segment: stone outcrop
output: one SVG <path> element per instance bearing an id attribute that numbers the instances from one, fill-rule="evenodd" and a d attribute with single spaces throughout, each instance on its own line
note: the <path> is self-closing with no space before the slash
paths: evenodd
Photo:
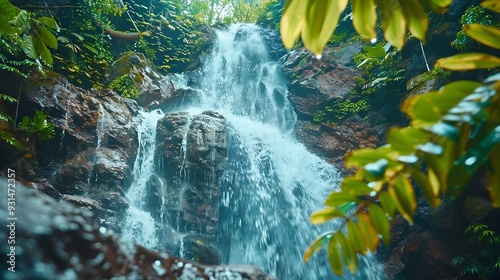
<path id="1" fill-rule="evenodd" d="M 360 44 L 352 45 L 350 52 L 343 51 L 335 49 L 327 49 L 322 55 L 321 59 L 317 59 L 313 54 L 306 50 L 302 49 L 291 52 L 286 56 L 282 58 L 282 66 L 287 77 L 289 77 L 288 89 L 289 91 L 288 98 L 293 105 L 299 119 L 311 119 L 315 111 L 324 108 L 325 104 L 342 99 L 355 87 L 354 77 L 362 75 L 360 71 L 354 67 L 345 57 L 350 53 L 361 48 Z"/>
<path id="2" fill-rule="evenodd" d="M 256 280 L 275 279 L 258 269 L 250 266 L 205 266 L 186 260 L 158 253 L 130 243 L 123 241 L 109 230 L 99 225 L 99 222 L 90 211 L 66 202 L 58 202 L 34 190 L 30 190 L 19 185 L 16 189 L 16 210 L 15 215 L 17 219 L 7 230 L 0 231 L 0 238 L 6 241 L 13 231 L 15 235 L 15 245 L 4 242 L 0 245 L 2 251 L 11 254 L 7 262 L 7 266 L 13 269 L 15 273 L 6 270 L 2 272 L 2 279 L 108 279 L 120 277 L 127 279 L 165 279 L 169 280 L 182 279 L 249 279 Z M 8 216 L 7 203 L 1 203 L 0 208 L 0 216 L 4 221 Z M 7 185 L 7 179 L 1 176 L 0 185 Z"/>
<path id="3" fill-rule="evenodd" d="M 49 116 L 49 120 L 55 125 L 56 135 L 52 140 L 39 144 L 36 150 L 36 157 L 40 162 L 32 168 L 52 186 L 61 195 L 66 197 L 81 196 L 92 197 L 98 205 L 104 205 L 103 210 L 96 207 L 89 207 L 103 220 L 108 221 L 112 220 L 113 229 L 118 230 L 118 223 L 119 215 L 124 209 L 118 209 L 118 205 L 126 207 L 124 188 L 130 182 L 133 163 L 137 149 L 137 140 L 135 124 L 135 117 L 141 109 L 135 101 L 121 97 L 111 90 L 93 90 L 87 91 L 68 83 L 65 78 L 55 73 L 47 71 L 47 79 L 42 79 L 34 73 L 25 83 L 22 110 L 27 111 L 42 110 Z M 78 204 L 84 200 L 71 198 L 69 201 Z M 34 178 L 24 178 L 32 181 Z M 106 209 L 107 206 L 115 209 Z"/>
<path id="4" fill-rule="evenodd" d="M 213 238 L 217 230 L 219 217 L 219 204 L 221 193 L 219 183 L 219 179 L 225 167 L 227 152 L 227 131 L 225 119 L 218 113 L 211 111 L 206 111 L 201 114 L 192 116 L 186 113 L 174 113 L 168 114 L 158 123 L 157 142 L 157 149 L 162 168 L 161 173 L 168 187 L 165 196 L 164 215 L 169 217 L 168 224 L 175 228 L 179 228 L 186 233 L 194 231 Z"/>

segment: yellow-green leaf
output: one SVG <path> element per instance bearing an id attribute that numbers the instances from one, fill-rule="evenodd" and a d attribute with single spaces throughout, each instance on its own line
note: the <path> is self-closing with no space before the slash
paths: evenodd
<path id="1" fill-rule="evenodd" d="M 481 53 L 466 53 L 464 54 L 460 54 L 445 58 L 440 59 L 436 62 L 435 67 L 440 68 L 444 68 L 450 70 L 462 70 L 485 69 L 500 66 L 500 58 L 492 55 Z"/>
<path id="2" fill-rule="evenodd" d="M 327 198 L 324 204 L 333 207 L 335 207 L 340 206 L 346 203 L 356 201 L 355 197 L 347 193 L 333 191 Z"/>
<path id="3" fill-rule="evenodd" d="M 320 224 L 328 221 L 334 218 L 341 217 L 345 217 L 345 215 L 336 208 L 331 207 L 327 207 L 327 208 L 317 211 L 312 214 L 310 218 L 311 223 L 316 224 Z"/>
<path id="4" fill-rule="evenodd" d="M 358 265 L 358 260 L 356 252 L 355 252 L 352 244 L 346 237 L 342 232 L 338 232 L 336 236 L 337 236 L 340 246 L 341 244 L 342 251 L 342 255 L 347 269 L 353 273 L 357 271 Z"/>
<path id="5" fill-rule="evenodd" d="M 58 26 L 54 18 L 50 17 L 39 17 L 38 20 L 39 21 L 48 27 L 55 30 L 58 30 Z"/>
<path id="6" fill-rule="evenodd" d="M 53 61 L 53 59 L 50 52 L 41 38 L 37 32 L 34 33 L 36 34 L 32 35 L 31 34 L 33 46 L 40 58 L 48 65 L 52 65 Z"/>
<path id="7" fill-rule="evenodd" d="M 393 184 L 389 186 L 388 191 L 395 203 L 398 210 L 401 214 L 408 222 L 413 223 L 413 214 L 415 210 L 417 205 L 414 190 L 409 181 L 407 177 L 397 176 L 394 180 Z"/>
<path id="8" fill-rule="evenodd" d="M 413 153 L 415 149 L 418 144 L 425 141 L 431 137 L 431 134 L 421 129 L 416 128 L 412 127 L 408 127 L 404 128 L 391 128 L 387 136 L 387 141 L 391 146 L 394 150 L 398 151 L 402 154 L 408 154 Z"/>
<path id="9" fill-rule="evenodd" d="M 351 167 L 361 167 L 366 165 L 377 161 L 382 158 L 386 158 L 387 154 L 391 149 L 387 147 L 380 147 L 376 149 L 372 148 L 365 148 L 361 149 L 348 153 L 346 162 L 346 166 L 350 168 Z"/>
<path id="10" fill-rule="evenodd" d="M 365 182 L 352 177 L 346 177 L 342 182 L 341 184 L 342 192 L 346 193 L 353 196 L 364 196 L 370 194 L 373 190 L 372 188 L 368 187 L 367 183 Z"/>
<path id="11" fill-rule="evenodd" d="M 421 41 L 425 43 L 425 38 L 428 27 L 429 22 L 426 16 L 425 11 L 421 5 L 417 0 L 400 0 L 399 2 L 402 7 L 404 16 L 408 25 L 408 28 L 411 33 L 412 34 Z"/>
<path id="12" fill-rule="evenodd" d="M 385 39 L 399 50 L 401 50 L 405 42 L 406 24 L 401 7 L 398 3 L 395 5 L 393 0 L 375 0 L 380 12 L 382 20 L 382 27 L 384 34 Z"/>
<path id="13" fill-rule="evenodd" d="M 381 192 L 379 195 L 380 205 L 381 203 L 382 207 L 387 214 L 391 217 L 394 217 L 395 212 L 397 207 L 396 204 L 390 195 L 386 192 Z"/>
<path id="14" fill-rule="evenodd" d="M 289 0 L 282 15 L 280 23 L 280 31 L 282 39 L 284 45 L 287 49 L 291 49 L 297 40 L 305 24 L 305 14 L 309 5 L 309 0 Z"/>
<path id="15" fill-rule="evenodd" d="M 319 236 L 306 250 L 303 258 L 305 263 L 306 262 L 307 262 L 313 254 L 321 249 L 323 245 L 324 245 L 333 237 L 334 233 L 333 231 L 329 231 L 331 232 L 326 232 Z"/>
<path id="16" fill-rule="evenodd" d="M 342 275 L 343 273 L 343 266 L 341 257 L 340 253 L 341 249 L 340 250 L 340 245 L 336 236 L 334 236 L 330 241 L 329 245 L 328 246 L 328 254 L 329 262 L 333 272 L 337 274 L 338 275 Z"/>
<path id="17" fill-rule="evenodd" d="M 320 54 L 337 26 L 339 20 L 340 14 L 345 8 L 347 4 L 348 0 L 338 0 L 334 1 L 326 0 L 309 0 L 309 8 L 306 15 L 306 20 L 304 28 L 303 27 L 302 37 L 305 47 L 316 54 Z"/>
<path id="18" fill-rule="evenodd" d="M 39 33 L 38 33 L 40 37 L 46 45 L 50 47 L 50 48 L 57 49 L 58 45 L 56 37 L 51 33 L 48 29 L 41 25 L 37 25 L 37 30 L 38 28 Z"/>
<path id="19" fill-rule="evenodd" d="M 475 23 L 463 26 L 463 29 L 466 34 L 483 44 L 497 49 L 500 48 L 499 44 L 500 40 L 500 29 L 492 26 L 487 26 Z"/>
<path id="20" fill-rule="evenodd" d="M 387 247 L 390 243 L 390 224 L 386 216 L 384 211 L 378 206 L 374 204 L 370 204 L 368 207 L 368 211 L 374 226 L 378 233 L 382 234 L 382 239 Z"/>
<path id="21" fill-rule="evenodd" d="M 364 239 L 358 226 L 354 221 L 350 220 L 346 223 L 348 238 L 353 246 L 354 251 L 361 254 L 366 255 L 367 251 L 367 247 L 365 243 Z"/>
<path id="22" fill-rule="evenodd" d="M 360 232 L 368 249 L 373 252 L 375 251 L 379 243 L 379 239 L 377 231 L 376 231 L 370 218 L 367 214 L 363 213 L 358 213 L 357 216 L 358 223 L 360 230 Z"/>
<path id="23" fill-rule="evenodd" d="M 486 8 L 497 13 L 500 13 L 500 1 L 496 0 L 485 0 L 480 3 L 480 5 L 481 7 Z"/>
<path id="24" fill-rule="evenodd" d="M 358 34 L 365 38 L 372 39 L 377 37 L 375 29 L 377 19 L 377 15 L 374 0 L 351 0 L 352 10 L 352 22 L 354 27 Z"/>
<path id="25" fill-rule="evenodd" d="M 448 6 L 452 3 L 452 0 L 421 0 L 421 3 L 426 10 L 431 10 L 438 14 L 440 13 L 444 13 L 448 10 Z"/>
<path id="26" fill-rule="evenodd" d="M 8 20 L 2 17 L 0 17 L 0 34 L 4 33 L 5 34 L 14 34 L 16 33 L 14 29 L 12 27 Z"/>
<path id="27" fill-rule="evenodd" d="M 424 196 L 431 207 L 435 208 L 441 204 L 441 202 L 439 198 L 440 191 L 438 187 L 440 187 L 439 186 L 435 184 L 431 184 L 430 179 L 422 172 L 418 170 L 414 169 L 413 169 L 411 174 L 416 183 L 422 191 Z"/>

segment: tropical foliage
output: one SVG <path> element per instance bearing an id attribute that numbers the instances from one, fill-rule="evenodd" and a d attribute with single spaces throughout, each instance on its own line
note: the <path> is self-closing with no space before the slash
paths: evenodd
<path id="1" fill-rule="evenodd" d="M 470 225 L 464 232 L 469 238 L 470 249 L 468 253 L 461 254 L 456 256 L 452 259 L 452 263 L 460 268 L 460 276 L 465 277 L 469 276 L 484 280 L 497 278 L 500 274 L 500 236 L 486 225 L 482 224 L 475 225 Z"/>
<path id="2" fill-rule="evenodd" d="M 262 14 L 268 4 L 274 1 L 270 0 L 182 0 L 182 6 L 187 12 L 187 13 L 192 15 L 197 19 L 209 25 L 221 23 L 227 24 L 232 23 L 251 23 L 256 22 L 257 18 Z"/>
<path id="3" fill-rule="evenodd" d="M 41 71 L 43 63 L 48 66 L 52 65 L 53 59 L 49 48 L 57 50 L 58 44 L 54 33 L 60 29 L 52 17 L 41 16 L 37 16 L 25 10 L 20 9 L 14 6 L 7 0 L 0 0 L 0 70 L 6 70 L 24 76 L 23 67 L 37 65 Z"/>
<path id="4" fill-rule="evenodd" d="M 316 239 L 303 255 L 305 261 L 326 244 L 332 270 L 339 275 L 343 273 L 344 265 L 351 272 L 357 271 L 359 254 L 364 255 L 371 251 L 375 251 L 381 240 L 388 246 L 391 240 L 390 229 L 391 220 L 398 214 L 412 224 L 417 202 L 414 186 L 418 186 L 430 206 L 435 207 L 457 198 L 481 170 L 487 174 L 487 186 L 493 206 L 500 207 L 500 74 L 494 74 L 481 83 L 472 81 L 458 81 L 447 84 L 440 89 L 426 94 L 411 96 L 402 104 L 402 111 L 412 119 L 409 127 L 391 129 L 387 136 L 387 144 L 378 148 L 359 149 L 347 155 L 346 166 L 358 169 L 355 174 L 344 179 L 341 184 L 341 189 L 330 194 L 325 202 L 326 208 L 312 214 L 311 223 L 318 224 L 337 219 L 343 222 L 339 229 L 325 233 Z M 424 41 L 428 22 L 424 11 L 430 9 L 442 13 L 451 1 L 432 0 L 416 1 L 354 1 L 350 2 L 353 9 L 352 18 L 354 26 L 359 34 L 367 38 L 374 38 L 376 16 L 375 3 L 380 11 L 382 27 L 386 40 L 399 49 L 404 45 L 407 26 L 412 35 Z M 287 2 L 281 22 L 281 31 L 285 45 L 290 48 L 301 33 L 306 48 L 319 54 L 334 30 L 341 12 L 347 6 L 347 1 L 302 1 L 292 0 Z M 487 69 L 500 66 L 499 57 L 484 53 L 466 53 L 438 60 L 435 67 L 454 70 Z M 468 36 L 491 48 L 499 48 L 500 30 L 493 27 L 469 23 L 462 28 Z M 485 1 L 480 5 L 498 12 L 498 1 Z"/>
<path id="5" fill-rule="evenodd" d="M 394 0 L 351 0 L 352 12 L 352 21 L 355 29 L 363 38 L 370 39 L 377 38 L 376 27 L 378 17 L 377 8 L 380 16 L 385 39 L 399 50 L 405 43 L 407 29 L 415 37 L 424 42 L 428 24 L 426 12 L 431 10 L 438 13 L 444 13 L 452 0 L 424 0 L 416 1 Z M 312 0 L 290 0 L 286 2 L 281 21 L 280 30 L 285 47 L 292 48 L 300 35 L 306 48 L 317 54 L 321 53 L 324 47 L 335 30 L 339 21 L 341 13 L 345 10 L 349 0 L 332 1 Z"/>

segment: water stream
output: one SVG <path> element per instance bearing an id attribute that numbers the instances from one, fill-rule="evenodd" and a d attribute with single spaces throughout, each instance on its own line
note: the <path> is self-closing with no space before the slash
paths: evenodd
<path id="1" fill-rule="evenodd" d="M 157 122 L 163 116 L 163 112 L 159 110 L 148 112 L 141 112 L 139 117 L 138 132 L 138 149 L 133 171 L 134 181 L 127 192 L 127 197 L 129 201 L 129 207 L 125 215 L 124 221 L 122 225 L 122 235 L 127 239 L 151 249 L 157 249 L 159 238 L 157 232 L 158 228 L 156 222 L 151 215 L 145 208 L 145 204 L 148 184 L 151 177 L 155 175 L 155 168 L 154 164 L 156 135 Z"/>

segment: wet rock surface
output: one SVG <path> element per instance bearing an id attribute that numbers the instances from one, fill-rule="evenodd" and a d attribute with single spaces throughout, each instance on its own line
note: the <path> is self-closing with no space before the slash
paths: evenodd
<path id="1" fill-rule="evenodd" d="M 346 54 L 337 54 L 335 50 L 326 51 L 321 59 L 317 59 L 313 54 L 306 50 L 301 49 L 293 52 L 282 58 L 282 66 L 286 75 L 291 78 L 287 86 L 289 91 L 288 98 L 294 107 L 299 119 L 311 119 L 315 111 L 322 109 L 327 103 L 342 99 L 355 87 L 354 77 L 362 75 L 360 71 L 347 62 L 347 59 L 343 58 Z M 351 49 L 358 49 L 357 45 Z"/>
<path id="2" fill-rule="evenodd" d="M 186 113 L 176 113 L 168 114 L 159 121 L 157 136 L 157 148 L 159 152 L 162 169 L 162 177 L 166 180 L 165 184 L 169 186 L 167 192 L 158 189 L 158 193 L 164 193 L 165 199 L 165 216 L 169 218 L 168 222 L 173 228 L 178 228 L 183 232 L 196 232 L 204 234 L 210 238 L 214 237 L 218 227 L 219 213 L 219 203 L 221 194 L 219 179 L 224 170 L 227 156 L 227 129 L 225 119 L 218 113 L 211 111 L 206 111 L 201 114 L 192 116 Z"/>
<path id="3" fill-rule="evenodd" d="M 15 229 L 8 229 L 15 232 L 16 246 L 12 247 L 5 241 L 0 246 L 3 252 L 14 252 L 15 257 L 10 257 L 15 264 L 15 274 L 8 270 L 3 270 L 1 278 L 6 280 L 35 279 L 114 279 L 121 277 L 128 279 L 261 279 L 275 279 L 256 268 L 248 266 L 205 266 L 189 261 L 158 253 L 122 240 L 110 231 L 99 225 L 99 222 L 88 209 L 78 207 L 66 202 L 58 202 L 47 196 L 37 191 L 24 188 L 19 183 L 16 193 L 16 216 Z M 7 203 L 2 203 L 0 207 L 0 216 L 4 221 L 8 216 Z M 0 235 L 1 240 L 6 240 L 10 233 L 5 230 L 1 230 Z M 0 177 L 0 184 L 6 185 L 7 181 L 5 177 Z"/>
<path id="4" fill-rule="evenodd" d="M 54 198 L 63 198 L 77 205 L 85 204 L 114 230 L 119 230 L 118 222 L 121 214 L 128 205 L 124 191 L 132 178 L 132 168 L 137 149 L 136 116 L 141 109 L 135 101 L 121 97 L 111 90 L 84 90 L 69 83 L 64 77 L 52 72 L 48 71 L 46 80 L 34 74 L 25 82 L 22 101 L 24 110 L 42 110 L 49 116 L 48 119 L 56 126 L 56 137 L 44 143 L 40 143 L 36 150 L 37 163 L 31 161 L 27 164 L 34 170 L 35 176 L 21 176 L 28 181 L 44 181 L 46 192 Z"/>

